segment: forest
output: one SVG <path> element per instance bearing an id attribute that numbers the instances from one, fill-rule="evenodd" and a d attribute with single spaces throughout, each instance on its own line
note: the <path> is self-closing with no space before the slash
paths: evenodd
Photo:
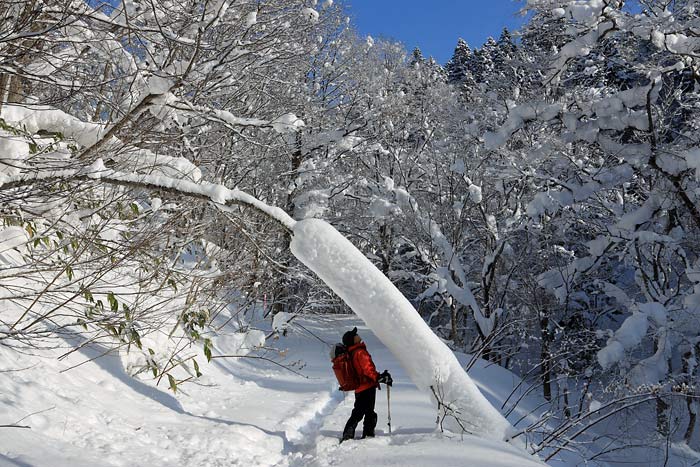
<path id="1" fill-rule="evenodd" d="M 256 324 L 244 317 L 254 309 L 280 333 L 304 316 L 352 314 L 354 306 L 324 276 L 311 270 L 295 248 L 295 224 L 321 218 L 346 238 L 393 283 L 442 344 L 473 356 L 467 370 L 480 359 L 515 373 L 527 391 L 544 398 L 536 420 L 509 433 L 493 428 L 496 438 L 535 436 L 530 452 L 548 460 L 559 452 L 586 448 L 584 439 L 593 431 L 614 449 L 675 443 L 700 450 L 697 425 L 700 335 L 700 4 L 695 0 L 528 0 L 519 4 L 528 19 L 520 31 L 496 31 L 485 43 L 469 45 L 458 37 L 452 58 L 444 65 L 395 41 L 359 35 L 342 0 L 121 0 L 0 0 L 0 349 L 25 356 L 61 349 L 61 357 L 93 344 L 108 352 L 128 353 L 128 374 L 162 384 L 176 393 L 207 373 L 208 362 L 224 356 L 211 344 L 223 311 L 236 307 L 230 320 L 249 336 Z M 378 320 L 381 308 L 361 316 L 382 340 L 399 321 Z M 484 413 L 484 404 L 453 412 L 443 399 L 443 410 L 456 420 Z M 518 404 L 516 395 L 495 408 L 507 417 Z M 487 425 L 503 419 L 484 414 Z"/>

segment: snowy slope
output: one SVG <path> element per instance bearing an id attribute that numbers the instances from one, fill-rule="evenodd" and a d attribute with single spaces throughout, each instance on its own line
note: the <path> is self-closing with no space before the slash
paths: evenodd
<path id="1" fill-rule="evenodd" d="M 58 362 L 59 349 L 47 358 L 31 357 L 0 347 L 0 421 L 0 425 L 13 423 L 32 413 L 18 425 L 29 425 L 32 429 L 0 428 L 0 466 L 244 466 L 295 466 L 356 465 L 359 459 L 362 465 L 477 465 L 487 467 L 541 465 L 535 460 L 508 444 L 469 437 L 446 436 L 435 432 L 435 411 L 429 399 L 413 385 L 386 348 L 361 325 L 360 330 L 380 369 L 389 368 L 396 379 L 392 394 L 392 436 L 386 434 L 386 391 L 378 392 L 377 410 L 379 417 L 378 438 L 338 444 L 338 437 L 352 407 L 353 397 L 336 391 L 325 342 L 335 342 L 344 329 L 360 323 L 352 318 L 317 318 L 299 321 L 287 336 L 267 344 L 288 349 L 284 361 L 304 377 L 260 359 L 216 360 L 203 368 L 205 375 L 199 383 L 187 385 L 174 397 L 163 382 L 157 389 L 150 381 L 141 381 L 128 377 L 118 356 L 106 356 L 61 373 L 65 369 L 101 354 L 99 348 L 75 352 Z M 224 331 L 215 339 L 215 354 L 222 353 L 239 338 Z"/>

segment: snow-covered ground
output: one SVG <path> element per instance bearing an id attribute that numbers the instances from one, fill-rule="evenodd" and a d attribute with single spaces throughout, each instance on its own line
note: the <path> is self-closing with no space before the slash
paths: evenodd
<path id="1" fill-rule="evenodd" d="M 544 464 L 515 446 L 473 436 L 442 433 L 435 428 L 436 411 L 427 394 L 415 387 L 396 359 L 357 318 L 348 316 L 320 316 L 295 319 L 287 335 L 269 339 L 266 346 L 274 350 L 262 355 L 284 363 L 288 370 L 264 359 L 216 359 L 201 368 L 205 375 L 196 383 L 182 385 L 176 396 L 166 389 L 167 381 L 155 387 L 152 381 L 140 381 L 126 374 L 121 357 L 106 355 L 61 373 L 61 371 L 103 354 L 100 348 L 83 348 L 58 361 L 59 349 L 40 359 L 0 346 L 0 425 L 18 423 L 32 428 L 0 428 L 0 467 L 215 466 L 427 466 L 530 467 Z M 339 340 L 343 332 L 357 325 L 380 371 L 389 368 L 395 380 L 391 393 L 392 435 L 387 434 L 387 393 L 384 387 L 377 395 L 377 438 L 337 443 L 355 397 L 337 391 L 329 360 L 329 345 Z M 516 376 L 500 367 L 479 362 L 469 373 L 486 397 L 498 408 L 519 381 Z M 241 335 L 225 327 L 214 339 L 216 356 L 239 348 Z M 558 467 L 602 464 L 583 461 L 579 456 L 565 453 L 549 464 Z M 513 423 L 541 401 L 527 397 L 509 419 Z M 663 465 L 663 460 L 646 451 L 629 465 Z M 676 452 L 668 466 L 689 466 L 698 459 L 684 460 Z M 458 356 L 464 364 L 468 356 Z"/>
<path id="2" fill-rule="evenodd" d="M 185 384 L 176 396 L 166 390 L 166 381 L 156 388 L 151 381 L 140 381 L 127 375 L 118 356 L 104 356 L 64 372 L 60 371 L 102 354 L 99 348 L 82 349 L 59 361 L 60 351 L 39 359 L 0 346 L 0 424 L 11 424 L 31 414 L 19 423 L 32 428 L 0 428 L 0 466 L 78 467 L 83 466 L 326 466 L 361 465 L 444 466 L 471 465 L 487 467 L 541 465 L 538 461 L 513 446 L 469 436 L 449 436 L 435 431 L 435 410 L 428 397 L 414 386 L 395 359 L 355 317 L 297 319 L 287 335 L 267 344 L 287 351 L 282 361 L 303 376 L 260 359 L 215 360 L 203 367 L 205 375 L 197 384 Z M 357 324 L 380 370 L 389 369 L 396 379 L 391 394 L 392 435 L 388 435 L 386 390 L 379 391 L 377 401 L 379 421 L 376 439 L 337 443 L 355 398 L 337 391 L 330 365 L 326 343 L 337 342 L 343 331 Z M 498 397 L 507 388 L 489 387 L 488 375 L 506 374 L 497 368 L 475 371 L 477 381 L 487 393 Z M 234 345 L 239 337 L 223 332 L 215 339 L 215 355 Z M 500 376 L 495 384 L 504 384 Z"/>

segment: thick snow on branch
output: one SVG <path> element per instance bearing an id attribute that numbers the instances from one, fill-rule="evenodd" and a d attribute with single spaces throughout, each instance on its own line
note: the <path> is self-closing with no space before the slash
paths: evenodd
<path id="1" fill-rule="evenodd" d="M 89 168 L 88 178 L 101 179 L 138 184 L 146 184 L 152 186 L 176 190 L 184 193 L 204 196 L 219 204 L 240 203 L 253 207 L 265 213 L 290 229 L 294 226 L 295 221 L 285 212 L 280 208 L 270 206 L 254 197 L 238 189 L 229 189 L 222 185 L 204 182 L 196 183 L 186 180 L 171 178 L 166 176 L 133 174 L 116 172 L 105 168 L 100 159 Z"/>
<path id="2" fill-rule="evenodd" d="M 224 123 L 233 127 L 250 127 L 271 128 L 275 131 L 282 134 L 296 132 L 305 126 L 305 122 L 293 113 L 285 113 L 271 120 L 266 120 L 258 118 L 241 117 L 237 116 L 226 110 L 217 109 L 198 105 L 194 105 L 185 99 L 172 96 L 168 104 L 174 109 L 181 112 L 198 114 Z"/>
<path id="3" fill-rule="evenodd" d="M 667 310 L 661 303 L 651 302 L 634 305 L 632 310 L 632 314 L 626 318 L 620 327 L 607 342 L 605 347 L 598 351 L 597 358 L 600 365 L 605 369 L 621 361 L 625 358 L 625 353 L 630 351 L 639 346 L 646 335 L 650 324 L 650 320 L 655 322 L 659 327 L 666 326 L 667 316 Z M 652 380 L 639 381 L 638 384 L 652 384 L 659 381 L 658 377 L 655 382 L 652 377 Z"/>
<path id="4" fill-rule="evenodd" d="M 28 133 L 35 133 L 41 130 L 52 132 L 59 132 L 74 140 L 84 147 L 92 146 L 98 141 L 105 130 L 105 126 L 100 124 L 85 122 L 58 109 L 49 106 L 24 104 L 3 104 L 1 117 L 9 124 L 24 128 Z"/>
<path id="5" fill-rule="evenodd" d="M 195 182 L 188 180 L 175 178 L 164 175 L 155 175 L 119 172 L 106 168 L 101 158 L 94 163 L 82 170 L 64 170 L 44 171 L 36 173 L 5 176 L 0 173 L 0 189 L 11 187 L 18 183 L 27 184 L 44 180 L 56 179 L 75 180 L 88 179 L 154 189 L 163 189 L 201 198 L 207 198 L 213 202 L 221 205 L 236 204 L 241 204 L 252 207 L 264 213 L 290 230 L 294 227 L 295 221 L 281 208 L 271 206 L 238 189 L 230 189 L 222 185 L 205 182 Z"/>
<path id="6" fill-rule="evenodd" d="M 313 271 L 353 309 L 367 324 L 399 360 L 415 384 L 421 389 L 432 394 L 431 387 L 444 396 L 443 402 L 450 405 L 458 411 L 468 430 L 479 436 L 501 440 L 507 439 L 511 433 L 511 425 L 484 397 L 462 367 L 451 350 L 435 335 L 409 302 L 395 287 L 356 247 L 329 224 L 319 219 L 306 219 L 296 223 L 293 232 L 291 250 L 298 259 Z"/>
<path id="7" fill-rule="evenodd" d="M 533 102 L 516 106 L 510 109 L 508 118 L 498 130 L 494 132 L 488 132 L 483 136 L 485 144 L 488 149 L 496 149 L 504 145 L 508 139 L 518 130 L 522 128 L 526 122 L 534 120 L 549 121 L 559 116 L 563 109 L 563 105 L 559 104 L 549 104 L 538 102 Z"/>

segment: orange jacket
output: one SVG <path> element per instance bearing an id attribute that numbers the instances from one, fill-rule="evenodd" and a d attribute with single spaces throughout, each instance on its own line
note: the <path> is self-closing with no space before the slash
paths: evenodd
<path id="1" fill-rule="evenodd" d="M 364 342 L 359 343 L 349 347 L 348 350 L 352 356 L 352 360 L 353 366 L 357 372 L 360 382 L 360 383 L 355 392 L 356 393 L 378 386 L 377 382 L 379 375 Z"/>

